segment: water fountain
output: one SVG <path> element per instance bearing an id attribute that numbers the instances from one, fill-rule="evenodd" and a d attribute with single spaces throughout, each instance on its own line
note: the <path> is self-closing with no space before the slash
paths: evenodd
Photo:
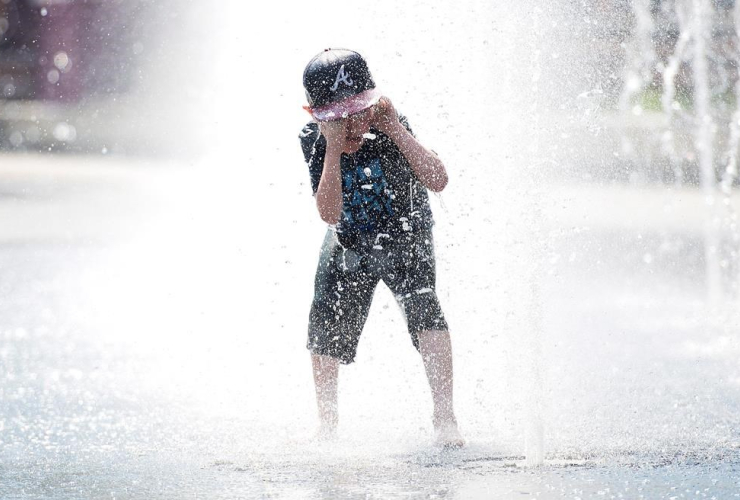
<path id="1" fill-rule="evenodd" d="M 123 157 L 118 169 L 105 170 L 91 158 L 11 157 L 25 168 L 0 162 L 4 188 L 14 200 L 3 207 L 16 232 L 0 229 L 0 378 L 5 406 L 0 414 L 0 496 L 64 498 L 405 497 L 667 497 L 697 491 L 725 499 L 737 491 L 740 400 L 735 335 L 720 336 L 708 325 L 704 279 L 721 269 L 708 286 L 728 294 L 727 270 L 734 266 L 727 244 L 737 245 L 728 206 L 736 202 L 738 115 L 728 121 L 712 100 L 718 85 L 713 39 L 693 36 L 708 31 L 717 2 L 664 2 L 661 10 L 681 28 L 668 56 L 652 45 L 664 25 L 650 1 L 495 4 L 481 0 L 450 4 L 379 0 L 369 4 L 334 0 L 318 5 L 266 4 L 264 16 L 242 1 L 226 2 L 216 28 L 197 26 L 220 49 L 206 56 L 207 91 L 163 79 L 170 101 L 203 110 L 181 125 L 207 136 L 208 153 L 164 168 Z M 339 44 L 364 52 L 381 87 L 409 118 L 416 133 L 442 156 L 451 174 L 450 186 L 434 204 L 440 297 L 453 330 L 458 418 L 469 447 L 449 453 L 432 447 L 431 407 L 420 359 L 408 341 L 392 296 L 379 288 L 355 366 L 345 367 L 340 383 L 340 433 L 337 443 L 311 441 L 316 422 L 305 330 L 314 268 L 324 227 L 318 219 L 296 135 L 306 120 L 300 74 L 307 59 L 321 48 Z M 715 209 L 725 211 L 716 232 L 694 208 L 708 209 L 698 185 L 702 166 Z M 686 105 L 684 79 L 700 52 L 696 105 Z M 726 159 L 727 165 L 718 189 L 705 170 Z M 171 59 L 151 60 L 156 75 L 169 75 L 177 49 Z M 662 64 L 660 96 L 646 93 Z M 55 228 L 42 213 L 65 213 Z"/>
<path id="2" fill-rule="evenodd" d="M 736 175 L 736 162 L 738 142 L 737 109 L 733 112 L 726 102 L 728 94 L 736 101 L 737 73 L 724 67 L 737 63 L 737 4 L 731 12 L 723 3 L 717 11 L 713 2 L 701 0 L 666 2 L 649 9 L 649 3 L 635 0 L 632 5 L 636 21 L 630 49 L 630 62 L 627 68 L 626 84 L 620 100 L 623 115 L 629 119 L 629 115 L 644 110 L 635 101 L 635 94 L 659 91 L 663 125 L 661 149 L 673 171 L 676 185 L 683 186 L 687 160 L 698 173 L 698 180 L 705 200 L 704 243 L 705 274 L 708 300 L 716 309 L 725 297 L 730 298 L 737 294 L 737 238 L 736 217 L 730 198 Z M 668 47 L 664 62 L 656 59 L 655 47 L 659 43 Z M 683 73 L 681 95 L 677 97 L 677 76 Z M 666 41 L 672 29 L 677 31 L 673 45 Z M 691 84 L 684 75 L 690 71 Z M 655 16 L 662 25 L 656 27 Z"/>

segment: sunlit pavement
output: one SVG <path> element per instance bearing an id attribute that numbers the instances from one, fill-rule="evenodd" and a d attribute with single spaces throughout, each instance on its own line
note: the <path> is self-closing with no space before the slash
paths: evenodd
<path id="1" fill-rule="evenodd" d="M 430 408 L 421 370 L 389 293 L 379 290 L 357 363 L 343 372 L 341 437 L 336 444 L 315 444 L 310 438 L 315 422 L 308 362 L 303 343 L 313 268 L 321 233 L 305 185 L 258 183 L 254 187 L 301 200 L 271 207 L 268 196 L 247 199 L 239 182 L 181 164 L 102 158 L 11 156 L 0 161 L 0 355 L 2 366 L 0 433 L 0 498 L 393 498 L 732 498 L 740 495 L 740 374 L 737 331 L 731 304 L 710 310 L 705 303 L 702 268 L 702 197 L 692 191 L 573 186 L 545 187 L 541 205 L 548 242 L 539 271 L 542 354 L 535 360 L 542 369 L 546 464 L 536 469 L 523 468 L 523 428 L 526 418 L 526 343 L 520 339 L 515 305 L 523 297 L 518 278 L 490 270 L 516 262 L 517 243 L 496 244 L 502 234 L 475 233 L 482 244 L 459 249 L 464 259 L 453 258 L 454 247 L 478 224 L 441 210 L 437 229 L 442 295 L 455 335 L 458 416 L 470 446 L 460 452 L 441 452 L 431 447 Z M 488 207 L 469 201 L 480 214 Z"/>

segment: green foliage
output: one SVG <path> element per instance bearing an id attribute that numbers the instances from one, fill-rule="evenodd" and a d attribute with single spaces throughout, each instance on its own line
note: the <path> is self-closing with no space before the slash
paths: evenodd
<path id="1" fill-rule="evenodd" d="M 634 96 L 632 100 L 632 105 L 639 105 L 644 111 L 662 111 L 662 97 L 663 89 L 656 86 L 649 86 L 642 91 Z M 733 110 L 737 108 L 737 98 L 732 88 L 712 94 L 711 103 L 712 107 Z M 692 112 L 694 105 L 694 98 L 692 89 L 678 86 L 673 100 L 680 105 L 680 110 Z"/>
<path id="2" fill-rule="evenodd" d="M 661 111 L 662 107 L 661 98 L 662 94 L 661 89 L 653 86 L 649 86 L 634 97 L 634 104 L 640 106 L 643 110 L 650 111 Z"/>
<path id="3" fill-rule="evenodd" d="M 639 105 L 643 110 L 650 111 L 662 111 L 662 100 L 663 88 L 651 85 L 644 89 L 633 97 L 633 105 Z M 691 110 L 693 107 L 693 96 L 690 90 L 682 87 L 677 87 L 674 101 L 677 102 L 682 110 Z"/>

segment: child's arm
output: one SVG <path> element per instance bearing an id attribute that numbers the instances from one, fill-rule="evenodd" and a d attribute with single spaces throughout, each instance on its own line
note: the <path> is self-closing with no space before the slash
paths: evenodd
<path id="1" fill-rule="evenodd" d="M 400 123 L 397 113 L 390 100 L 383 96 L 374 108 L 374 126 L 389 137 L 398 147 L 400 151 L 408 161 L 416 176 L 423 185 L 434 192 L 442 191 L 448 183 L 448 177 L 444 165 L 437 155 L 420 144 L 416 138 Z"/>
<path id="2" fill-rule="evenodd" d="M 333 122 L 324 122 L 320 124 L 321 133 L 325 136 L 327 143 L 322 174 L 316 194 L 317 207 L 322 220 L 331 225 L 336 224 L 340 217 L 343 205 L 342 200 L 341 169 L 341 156 L 343 149 L 343 138 L 345 134 L 344 125 L 340 120 Z"/>

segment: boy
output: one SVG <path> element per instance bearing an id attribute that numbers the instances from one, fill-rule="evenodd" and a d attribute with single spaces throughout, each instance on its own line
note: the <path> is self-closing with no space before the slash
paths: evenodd
<path id="1" fill-rule="evenodd" d="M 432 394 L 434 408 L 433 419 L 437 444 L 446 447 L 464 446 L 453 411 L 453 375 L 450 336 L 435 290 L 435 266 L 432 232 L 433 219 L 426 190 L 441 191 L 448 181 L 445 167 L 435 153 L 427 149 L 416 140 L 404 117 L 399 117 L 391 101 L 377 90 L 365 60 L 356 52 L 343 49 L 327 49 L 314 57 L 304 69 L 303 82 L 309 105 L 305 107 L 314 118 L 302 131 L 300 138 L 320 216 L 330 226 L 322 246 L 315 282 L 315 292 L 310 314 L 307 346 L 311 353 L 322 436 L 333 436 L 338 423 L 337 392 L 338 365 L 352 363 L 376 285 L 381 280 L 391 289 L 404 313 L 413 344 L 421 354 Z"/>

